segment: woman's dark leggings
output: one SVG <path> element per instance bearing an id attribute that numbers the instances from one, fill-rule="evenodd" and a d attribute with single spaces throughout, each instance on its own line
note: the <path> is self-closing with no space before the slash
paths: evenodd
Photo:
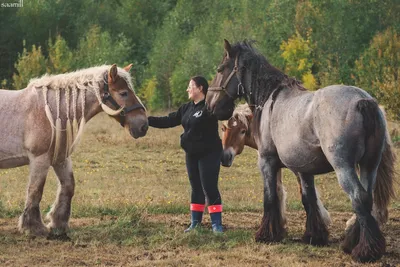
<path id="1" fill-rule="evenodd" d="M 205 204 L 205 199 L 207 196 L 208 205 L 221 205 L 221 197 L 218 188 L 218 181 L 220 166 L 221 151 L 217 150 L 209 153 L 200 155 L 196 154 L 190 154 L 186 153 L 186 162 L 187 170 L 192 190 L 191 197 L 191 203 L 201 204 Z"/>

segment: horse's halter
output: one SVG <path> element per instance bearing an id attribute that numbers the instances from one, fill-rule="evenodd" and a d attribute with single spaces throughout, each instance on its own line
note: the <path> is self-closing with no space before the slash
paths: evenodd
<path id="1" fill-rule="evenodd" d="M 117 110 L 121 108 L 121 107 L 115 100 L 111 95 L 109 91 L 108 80 L 108 71 L 107 71 L 104 76 L 104 89 L 103 87 L 104 93 L 102 99 L 102 104 L 106 104 L 107 101 L 111 103 Z M 129 107 L 124 107 L 119 114 L 120 118 L 120 123 L 123 128 L 125 124 L 125 118 L 126 114 L 132 111 L 137 109 L 141 109 L 145 110 L 144 106 L 139 102 Z"/>
<path id="2" fill-rule="evenodd" d="M 225 81 L 223 85 L 218 87 L 209 87 L 208 91 L 223 91 L 229 97 L 234 100 L 238 97 L 243 97 L 241 96 L 245 95 L 245 89 L 241 82 L 238 65 L 238 55 L 236 55 L 235 61 L 235 65 L 233 69 L 226 80 Z M 229 83 L 232 78 L 236 73 L 236 77 L 238 80 L 238 86 L 236 95 L 232 96 L 226 89 L 226 87 Z"/>

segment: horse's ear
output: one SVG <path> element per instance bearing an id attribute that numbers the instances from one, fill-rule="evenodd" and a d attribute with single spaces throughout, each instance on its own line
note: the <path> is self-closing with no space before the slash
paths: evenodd
<path id="1" fill-rule="evenodd" d="M 109 81 L 112 83 L 116 82 L 118 73 L 117 66 L 116 64 L 113 64 L 110 69 L 109 74 Z"/>
<path id="2" fill-rule="evenodd" d="M 226 52 L 228 57 L 230 57 L 232 48 L 231 47 L 230 43 L 225 38 L 224 41 L 224 48 Z"/>
<path id="3" fill-rule="evenodd" d="M 129 72 L 133 65 L 134 64 L 130 64 L 124 67 L 125 72 L 126 71 Z"/>

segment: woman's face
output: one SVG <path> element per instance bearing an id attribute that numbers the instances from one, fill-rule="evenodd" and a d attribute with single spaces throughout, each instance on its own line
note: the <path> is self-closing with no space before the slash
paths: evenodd
<path id="1" fill-rule="evenodd" d="M 190 80 L 188 87 L 186 91 L 188 92 L 188 98 L 194 101 L 195 101 L 203 97 L 202 89 L 201 85 L 199 88 L 193 80 Z"/>

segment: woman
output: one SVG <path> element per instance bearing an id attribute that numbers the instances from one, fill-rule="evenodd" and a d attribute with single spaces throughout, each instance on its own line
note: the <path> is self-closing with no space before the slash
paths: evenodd
<path id="1" fill-rule="evenodd" d="M 218 133 L 218 120 L 208 112 L 205 105 L 205 96 L 209 87 L 207 81 L 204 77 L 196 76 L 190 80 L 187 90 L 190 102 L 182 105 L 177 111 L 163 117 L 148 116 L 149 126 L 160 128 L 168 128 L 182 125 L 184 129 L 180 139 L 181 147 L 186 151 L 186 166 L 192 190 L 190 210 L 191 210 L 191 223 L 189 227 L 185 232 L 189 232 L 201 223 L 203 214 L 205 207 L 205 198 L 207 197 L 208 208 L 211 218 L 213 232 L 222 233 L 222 212 L 221 197 L 218 188 L 218 179 L 220 167 L 220 159 L 222 151 L 222 147 L 221 140 Z"/>

